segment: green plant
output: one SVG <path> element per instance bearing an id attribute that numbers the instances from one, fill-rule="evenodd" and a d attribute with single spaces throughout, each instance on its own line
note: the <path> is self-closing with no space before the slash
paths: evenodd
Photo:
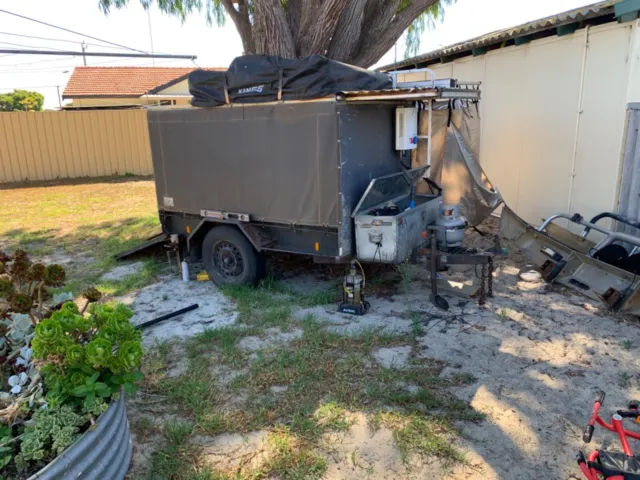
<path id="1" fill-rule="evenodd" d="M 100 399 L 107 399 L 122 390 L 131 395 L 136 394 L 136 384 L 141 381 L 143 376 L 139 371 L 143 353 L 141 345 L 141 333 L 130 324 L 129 320 L 133 313 L 129 308 L 123 305 L 95 305 L 91 307 L 89 317 L 81 316 L 74 302 L 67 302 L 49 318 L 38 323 L 32 344 L 35 358 L 44 361 L 42 371 L 48 390 L 47 398 L 55 404 L 80 404 L 84 412 L 99 410 L 101 402 L 95 403 Z"/>
<path id="2" fill-rule="evenodd" d="M 10 444 L 12 441 L 12 433 L 11 428 L 5 425 L 0 425 L 0 471 L 12 460 L 13 456 L 13 449 Z M 2 478 L 1 474 L 0 478 Z"/>
<path id="3" fill-rule="evenodd" d="M 49 297 L 46 287 L 59 287 L 63 285 L 66 278 L 66 272 L 62 266 L 55 264 L 46 266 L 40 263 L 32 263 L 25 250 L 17 249 L 12 256 L 0 252 L 0 300 L 0 311 L 4 317 L 12 313 L 18 313 L 29 314 L 34 324 L 43 316 L 44 301 Z"/>
<path id="4" fill-rule="evenodd" d="M 633 377 L 634 376 L 626 372 L 621 372 L 619 375 L 619 379 L 618 384 L 619 382 L 620 387 L 625 388 L 630 386 L 630 381 Z"/>
<path id="5" fill-rule="evenodd" d="M 41 111 L 44 103 L 44 96 L 36 91 L 19 90 L 19 89 L 9 93 L 0 94 L 0 111 Z"/>
<path id="6" fill-rule="evenodd" d="M 52 405 L 45 409 L 38 410 L 34 415 L 31 423 L 26 427 L 21 440 L 20 451 L 16 463 L 24 468 L 32 461 L 48 461 L 61 453 L 78 438 L 80 427 L 86 423 L 86 418 L 76 413 L 72 407 L 67 405 Z"/>
<path id="7" fill-rule="evenodd" d="M 624 350 L 630 350 L 633 346 L 633 341 L 629 340 L 622 340 L 624 341 L 620 341 L 619 344 Z"/>

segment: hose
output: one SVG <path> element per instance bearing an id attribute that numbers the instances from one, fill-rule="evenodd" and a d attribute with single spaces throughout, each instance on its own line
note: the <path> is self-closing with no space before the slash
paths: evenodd
<path id="1" fill-rule="evenodd" d="M 364 290 L 364 288 L 366 284 L 365 278 L 365 274 L 362 266 L 358 260 L 356 259 L 354 259 L 354 261 L 359 267 L 361 271 L 363 279 L 362 289 Z"/>

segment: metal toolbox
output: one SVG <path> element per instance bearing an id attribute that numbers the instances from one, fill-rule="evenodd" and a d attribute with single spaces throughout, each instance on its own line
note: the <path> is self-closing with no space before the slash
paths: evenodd
<path id="1" fill-rule="evenodd" d="M 415 184 L 420 181 L 428 166 L 416 169 L 385 176 L 372 180 L 353 213 L 355 224 L 357 258 L 363 261 L 398 264 L 406 260 L 414 249 L 422 246 L 425 241 L 423 234 L 426 226 L 436 221 L 441 195 L 414 195 Z"/>

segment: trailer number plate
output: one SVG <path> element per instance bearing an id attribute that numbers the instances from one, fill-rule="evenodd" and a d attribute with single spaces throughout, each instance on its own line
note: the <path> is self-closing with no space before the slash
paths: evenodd
<path id="1" fill-rule="evenodd" d="M 166 197 L 166 195 L 163 199 L 163 203 L 165 207 L 174 207 L 174 201 L 173 197 Z"/>

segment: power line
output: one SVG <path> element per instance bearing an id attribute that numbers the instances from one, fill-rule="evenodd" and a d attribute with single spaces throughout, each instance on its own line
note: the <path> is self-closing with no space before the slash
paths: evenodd
<path id="1" fill-rule="evenodd" d="M 41 63 L 55 62 L 64 61 L 68 61 L 70 60 L 69 56 L 65 56 L 65 58 L 50 59 L 36 60 L 30 62 L 12 63 L 4 64 L 0 64 L 0 67 L 15 67 L 23 65 L 31 65 Z M 1 55 L 4 56 L 12 56 L 12 54 L 8 54 L 6 55 Z"/>
<path id="2" fill-rule="evenodd" d="M 17 87 L 0 87 L 0 90 L 21 90 L 41 88 L 55 88 L 59 86 L 60 85 L 49 85 L 45 86 L 37 86 Z"/>
<path id="3" fill-rule="evenodd" d="M 26 48 L 42 48 L 49 49 L 55 51 L 63 51 L 60 49 L 52 47 L 42 46 L 27 45 L 12 43 L 8 42 L 0 41 L 0 44 L 15 46 Z"/>
<path id="4" fill-rule="evenodd" d="M 81 65 L 63 65 L 61 66 L 50 67 L 39 69 L 31 69 L 18 72 L 14 69 L 0 70 L 0 74 L 6 73 L 25 74 L 34 74 L 39 73 L 54 72 L 58 70 L 62 70 L 68 68 L 74 68 Z M 131 66 L 137 67 L 140 66 L 145 66 L 163 63 L 169 63 L 179 61 L 183 59 L 170 59 L 168 60 L 164 60 L 158 61 L 154 63 L 150 62 L 144 63 L 138 63 L 135 65 L 124 65 L 124 67 Z M 118 59 L 118 60 L 99 62 L 95 64 L 87 65 L 93 67 L 98 67 L 107 64 L 116 63 L 126 61 L 129 59 Z M 9 66 L 7 65 L 0 65 L 0 67 Z"/>
<path id="5" fill-rule="evenodd" d="M 14 16 L 31 21 L 47 26 L 78 35 L 98 41 L 129 50 L 134 51 L 141 53 L 146 53 L 136 49 L 112 42 L 88 35 L 75 31 L 62 27 L 51 24 L 22 15 L 7 11 L 7 10 L 0 9 L 0 12 Z"/>
<path id="6" fill-rule="evenodd" d="M 52 55 L 85 56 L 108 57 L 137 58 L 148 58 L 153 59 L 157 58 L 172 59 L 180 59 L 193 60 L 198 58 L 194 55 L 180 55 L 158 54 L 147 54 L 149 53 L 136 54 L 103 52 L 95 52 L 59 51 L 31 50 L 0 49 L 0 53 L 24 54 L 45 55 Z"/>
<path id="7" fill-rule="evenodd" d="M 74 40 L 64 39 L 60 39 L 44 37 L 29 35 L 21 34 L 10 32 L 0 32 L 1 35 L 8 35 L 41 40 L 59 42 L 63 42 L 77 44 L 81 42 Z M 86 43 L 86 45 L 95 46 L 103 48 L 118 49 L 123 49 L 123 47 L 117 47 L 99 44 L 91 43 Z"/>

